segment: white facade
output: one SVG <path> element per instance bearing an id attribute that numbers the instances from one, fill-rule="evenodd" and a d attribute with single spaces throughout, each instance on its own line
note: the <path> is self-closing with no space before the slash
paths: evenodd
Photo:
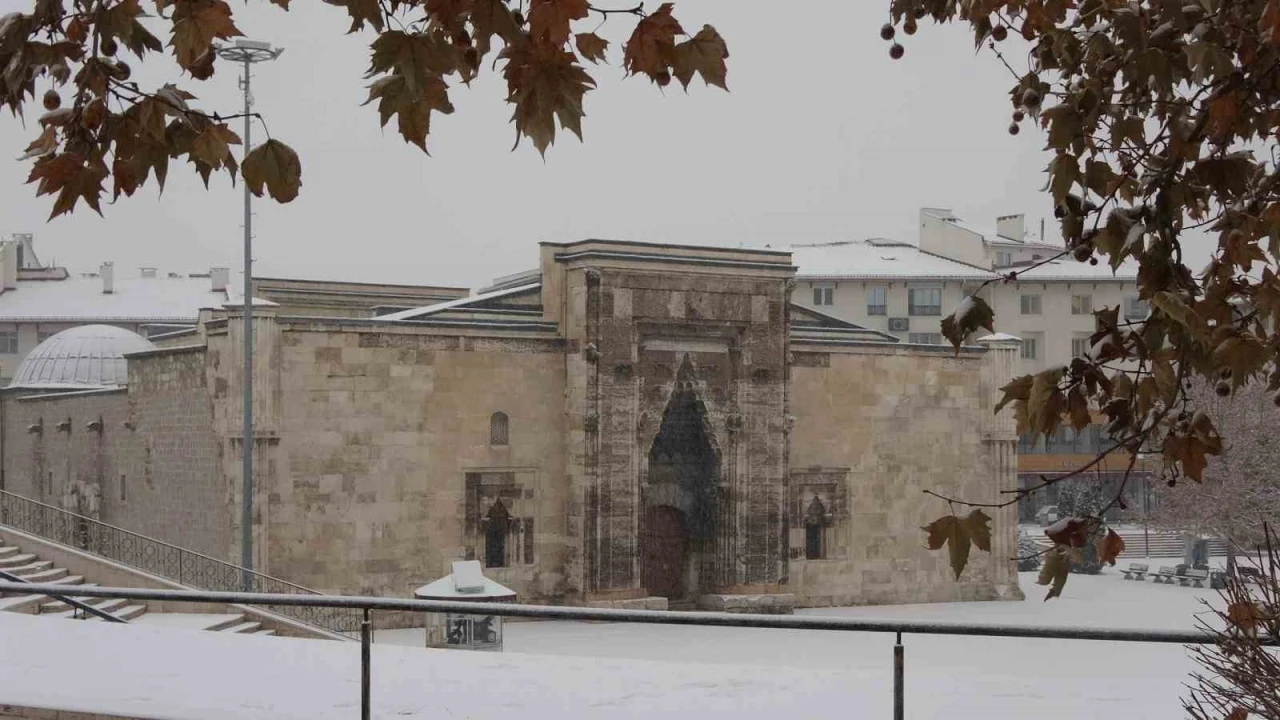
<path id="1" fill-rule="evenodd" d="M 886 332 L 906 342 L 942 344 L 941 321 L 967 295 L 977 292 L 994 308 L 996 330 L 1024 340 L 1017 373 L 1027 373 L 1066 363 L 1088 348 L 1088 338 L 1094 329 L 1093 310 L 1119 306 L 1121 320 L 1145 317 L 1146 309 L 1137 299 L 1136 268 L 1127 263 L 1114 273 L 1104 261 L 1092 266 L 1068 257 L 1032 267 L 1062 252 L 1063 247 L 1028 241 L 1022 215 L 997 217 L 996 230 L 988 233 L 969 227 L 947 209 L 925 208 L 920 213 L 918 244 L 876 239 L 793 247 L 793 260 L 799 269 L 793 301 L 869 328 Z"/>

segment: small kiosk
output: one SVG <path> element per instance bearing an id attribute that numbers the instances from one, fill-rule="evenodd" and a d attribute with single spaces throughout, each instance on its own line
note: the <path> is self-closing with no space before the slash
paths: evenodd
<path id="1" fill-rule="evenodd" d="M 501 651 L 503 646 L 502 620 L 501 616 L 428 612 L 426 619 L 426 646 L 432 648 Z M 414 593 L 417 599 L 463 602 L 516 602 L 515 592 L 484 576 L 479 561 L 453 561 L 450 575 L 418 588 Z"/>

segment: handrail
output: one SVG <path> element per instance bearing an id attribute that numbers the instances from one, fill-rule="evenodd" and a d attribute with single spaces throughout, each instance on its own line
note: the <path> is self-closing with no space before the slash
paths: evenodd
<path id="1" fill-rule="evenodd" d="M 200 590 L 217 591 L 248 588 L 256 593 L 319 595 L 317 591 L 154 538 L 0 489 L 0 523 L 56 543 L 93 554 Z M 319 612 L 315 608 L 286 605 L 276 612 L 339 635 L 359 630 L 360 618 L 356 612 Z"/>
<path id="2" fill-rule="evenodd" d="M 695 611 L 682 612 L 596 608 L 336 595 L 304 595 L 95 587 L 84 589 L 84 596 L 165 601 L 342 608 L 363 610 L 427 612 L 603 622 L 621 622 L 650 624 L 747 627 L 753 628 L 927 634 L 1188 644 L 1214 644 L 1217 638 L 1206 631 L 1174 631 L 932 622 L 833 617 L 809 615 L 773 615 Z M 16 591 L 13 585 L 0 582 L 0 595 Z M 55 586 L 31 585 L 39 591 Z"/>
<path id="3" fill-rule="evenodd" d="M 64 603 L 79 610 L 86 612 L 109 622 L 127 624 L 126 620 L 108 612 L 89 605 L 69 596 L 51 593 L 28 593 L 45 596 Z M 0 569 L 0 578 L 9 582 L 27 585 L 33 584 L 24 578 Z"/>
<path id="4" fill-rule="evenodd" d="M 1127 629 L 1098 629 L 1063 627 L 1029 627 L 808 616 L 789 616 L 703 612 L 652 611 L 391 598 L 314 595 L 110 588 L 84 588 L 84 596 L 179 602 L 210 602 L 247 605 L 290 606 L 359 609 L 361 613 L 361 719 L 372 719 L 371 679 L 372 611 L 408 611 L 588 621 L 625 622 L 655 624 L 896 633 L 893 649 L 893 710 L 895 720 L 904 718 L 905 694 L 904 690 L 905 660 L 902 634 L 962 635 L 1185 644 L 1214 644 L 1218 639 L 1208 631 L 1182 632 Z M 57 590 L 57 586 L 0 582 L 0 595 L 18 592 Z M 1265 643 L 1276 644 L 1277 638 L 1266 638 Z"/>

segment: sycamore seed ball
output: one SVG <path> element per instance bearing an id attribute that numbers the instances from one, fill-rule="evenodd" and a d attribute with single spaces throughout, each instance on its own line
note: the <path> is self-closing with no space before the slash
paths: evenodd
<path id="1" fill-rule="evenodd" d="M 1022 96 L 1022 104 L 1028 108 L 1036 108 L 1040 106 L 1042 98 L 1040 92 L 1034 89 L 1030 88 L 1025 90 Z"/>
<path id="2" fill-rule="evenodd" d="M 50 88 L 43 96 L 43 106 L 48 111 L 54 111 L 61 107 L 61 98 L 58 92 Z"/>
<path id="3" fill-rule="evenodd" d="M 1228 397 L 1231 393 L 1231 388 L 1230 383 L 1225 380 L 1220 380 L 1215 386 L 1215 393 L 1220 397 Z"/>
<path id="4" fill-rule="evenodd" d="M 993 39 L 998 42 L 1005 40 L 1007 38 L 1008 32 L 1006 27 L 1002 25 L 998 25 L 992 29 L 992 33 L 991 34 Z"/>
<path id="5" fill-rule="evenodd" d="M 915 34 L 918 28 L 916 21 L 914 19 L 908 18 L 904 23 L 903 29 L 906 34 L 910 36 Z"/>
<path id="6" fill-rule="evenodd" d="M 118 45 L 114 38 L 110 37 L 106 37 L 101 40 L 99 47 L 102 54 L 108 57 L 113 57 L 116 53 L 118 49 Z"/>
<path id="7" fill-rule="evenodd" d="M 1008 129 L 1009 135 L 1018 135 L 1020 131 L 1020 127 L 1016 121 L 1009 125 Z"/>
<path id="8" fill-rule="evenodd" d="M 880 28 L 880 35 L 882 39 L 887 41 L 893 39 L 895 35 L 895 29 L 892 24 L 886 23 Z"/>
<path id="9" fill-rule="evenodd" d="M 904 48 L 901 44 L 895 43 L 890 48 L 890 57 L 895 60 L 902 58 L 905 52 Z"/>

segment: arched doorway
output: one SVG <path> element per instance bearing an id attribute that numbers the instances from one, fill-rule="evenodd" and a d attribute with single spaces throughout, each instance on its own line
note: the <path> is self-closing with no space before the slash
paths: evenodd
<path id="1" fill-rule="evenodd" d="M 675 599 L 695 599 L 697 595 L 710 590 L 715 576 L 715 544 L 717 525 L 717 487 L 719 471 L 719 458 L 709 434 L 705 408 L 694 392 L 691 363 L 686 358 L 649 453 L 646 486 L 646 522 L 643 553 L 645 585 L 649 593 Z M 672 579 L 671 574 L 678 574 L 678 581 Z"/>

